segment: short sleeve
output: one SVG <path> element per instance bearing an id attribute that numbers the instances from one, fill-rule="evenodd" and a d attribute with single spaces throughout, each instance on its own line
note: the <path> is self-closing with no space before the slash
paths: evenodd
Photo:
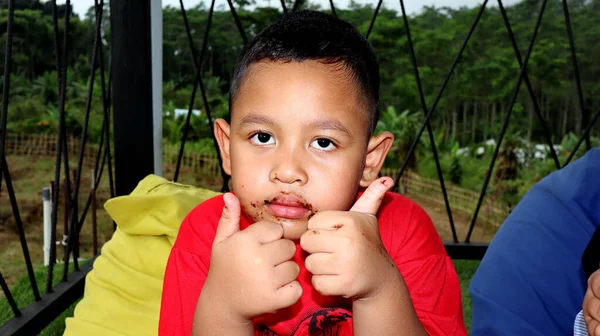
<path id="1" fill-rule="evenodd" d="M 159 335 L 190 335 L 197 302 L 207 277 L 210 264 L 210 256 L 217 223 L 222 207 L 222 195 L 205 202 L 193 210 L 183 221 L 176 240 L 168 259 L 164 280 L 159 325 Z"/>
<path id="2" fill-rule="evenodd" d="M 429 335 L 467 335 L 464 324 L 460 286 L 457 274 L 432 221 L 425 211 L 417 204 L 399 195 L 394 195 L 395 200 L 387 205 L 388 210 L 380 218 L 380 226 L 382 221 L 387 222 L 382 229 L 382 239 L 387 247 L 406 283 L 416 313 Z"/>

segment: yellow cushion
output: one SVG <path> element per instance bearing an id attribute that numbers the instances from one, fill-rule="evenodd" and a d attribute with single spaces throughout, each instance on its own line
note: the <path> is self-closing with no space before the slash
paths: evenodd
<path id="1" fill-rule="evenodd" d="M 95 260 L 92 271 L 87 275 L 83 299 L 76 306 L 73 318 L 67 318 L 64 335 L 108 336 L 113 335 L 157 335 L 163 279 L 167 260 L 182 220 L 196 205 L 219 194 L 213 191 L 175 183 L 155 175 L 150 175 L 140 182 L 131 195 L 114 198 L 106 202 L 105 209 L 118 226 L 110 241 L 102 246 L 101 255 Z"/>

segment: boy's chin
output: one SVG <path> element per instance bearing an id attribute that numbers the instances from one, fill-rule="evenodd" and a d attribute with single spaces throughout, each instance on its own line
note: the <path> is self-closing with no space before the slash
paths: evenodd
<path id="1" fill-rule="evenodd" d="M 301 236 L 307 231 L 307 220 L 305 219 L 294 220 L 286 219 L 281 219 L 276 222 L 281 224 L 284 230 L 283 237 L 285 239 L 293 240 L 295 241 L 299 241 Z"/>

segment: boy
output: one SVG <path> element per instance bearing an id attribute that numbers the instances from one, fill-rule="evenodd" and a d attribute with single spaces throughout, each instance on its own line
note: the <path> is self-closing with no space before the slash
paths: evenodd
<path id="1" fill-rule="evenodd" d="M 392 178 L 377 178 L 394 138 L 389 132 L 373 135 L 378 118 L 379 80 L 377 60 L 369 44 L 350 24 L 320 12 L 304 11 L 286 15 L 266 29 L 247 46 L 235 71 L 231 92 L 231 125 L 222 119 L 215 122 L 215 133 L 223 160 L 223 168 L 232 178 L 233 192 L 205 201 L 191 212 L 182 224 L 167 265 L 159 330 L 161 335 L 393 335 L 465 335 L 458 278 L 442 243 L 426 213 L 414 203 L 399 195 L 387 192 L 393 185 Z"/>

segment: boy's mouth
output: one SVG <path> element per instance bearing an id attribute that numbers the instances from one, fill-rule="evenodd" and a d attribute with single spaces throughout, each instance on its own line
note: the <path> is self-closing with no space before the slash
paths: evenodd
<path id="1" fill-rule="evenodd" d="M 312 212 L 312 206 L 305 201 L 301 197 L 289 194 L 280 194 L 271 199 L 264 201 L 265 206 L 269 213 L 275 217 L 290 219 L 300 219 L 309 217 Z"/>

